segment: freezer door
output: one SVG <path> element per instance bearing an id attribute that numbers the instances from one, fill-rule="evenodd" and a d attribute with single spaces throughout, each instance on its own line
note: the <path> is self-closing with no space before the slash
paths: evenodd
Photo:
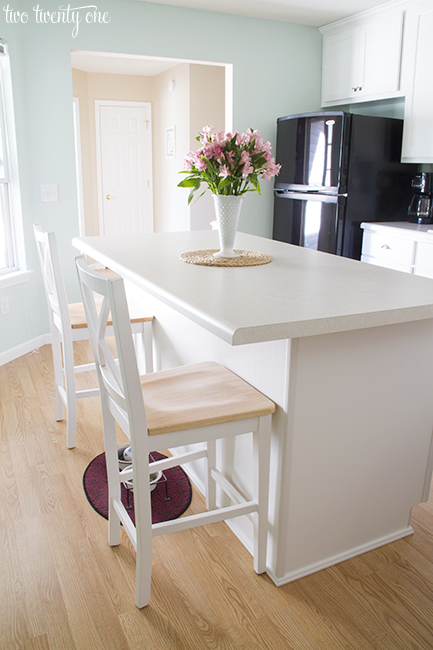
<path id="1" fill-rule="evenodd" d="M 341 189 L 345 183 L 343 159 L 343 135 L 344 113 L 332 113 L 325 112 L 316 114 L 279 118 L 277 124 L 276 161 L 282 165 L 279 175 L 275 178 L 275 189 L 318 191 L 333 194 L 337 194 L 346 191 Z"/>
<path id="2" fill-rule="evenodd" d="M 341 254 L 344 219 L 340 217 L 345 209 L 338 197 L 301 194 L 293 192 L 281 193 L 275 193 L 274 204 L 274 216 L 273 239 L 292 244 L 334 254 Z"/>

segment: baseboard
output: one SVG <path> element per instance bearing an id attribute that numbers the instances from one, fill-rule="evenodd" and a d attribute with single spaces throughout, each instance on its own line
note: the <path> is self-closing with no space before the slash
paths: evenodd
<path id="1" fill-rule="evenodd" d="M 4 352 L 0 353 L 0 366 L 5 364 L 33 351 L 43 345 L 51 343 L 51 338 L 50 334 L 45 334 L 37 337 L 11 349 Z"/>
<path id="2" fill-rule="evenodd" d="M 398 540 L 413 534 L 414 531 L 411 525 L 392 534 L 372 541 L 366 544 L 359 546 L 339 555 L 328 558 L 320 562 L 302 568 L 302 569 L 289 572 L 282 577 L 277 578 L 273 572 L 268 569 L 267 573 L 277 587 L 289 583 L 335 565 L 342 562 Z"/>
<path id="3" fill-rule="evenodd" d="M 340 563 L 342 562 L 413 534 L 414 530 L 410 525 L 389 535 L 377 539 L 349 550 L 343 553 L 325 559 L 317 563 L 303 567 L 301 569 L 289 572 L 281 577 L 277 577 L 271 568 L 267 568 L 266 573 L 278 587 L 289 583 Z M 237 523 L 235 518 L 224 521 L 247 550 L 253 555 L 252 541 Z M 190 480 L 201 493 L 205 494 L 204 484 L 190 464 L 181 466 L 187 474 Z M 176 450 L 169 450 L 173 453 Z"/>

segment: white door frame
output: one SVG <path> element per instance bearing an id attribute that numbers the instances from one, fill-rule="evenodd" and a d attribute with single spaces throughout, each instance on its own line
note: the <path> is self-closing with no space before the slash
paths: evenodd
<path id="1" fill-rule="evenodd" d="M 151 197 L 152 223 L 154 222 L 153 207 L 153 160 L 152 137 L 152 107 L 150 102 L 123 101 L 109 100 L 95 100 L 95 120 L 96 142 L 97 185 L 98 189 L 98 199 L 99 231 L 101 236 L 104 232 L 103 209 L 103 194 L 101 149 L 100 116 L 100 107 L 104 106 L 123 107 L 148 108 L 150 113 L 149 127 L 150 149 L 151 162 L 150 167 L 150 178 L 149 178 Z"/>
<path id="2" fill-rule="evenodd" d="M 78 214 L 79 236 L 82 237 L 86 235 L 85 228 L 84 202 L 83 191 L 82 157 L 81 151 L 81 138 L 80 115 L 79 98 L 74 96 L 73 101 L 74 138 L 75 158 L 77 185 Z"/>

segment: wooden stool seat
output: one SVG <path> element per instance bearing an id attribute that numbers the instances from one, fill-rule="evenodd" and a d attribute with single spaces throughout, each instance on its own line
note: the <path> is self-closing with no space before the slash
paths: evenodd
<path id="1" fill-rule="evenodd" d="M 215 362 L 203 362 L 195 364 L 158 372 L 141 377 L 142 392 L 146 413 L 149 436 L 165 433 L 258 417 L 275 412 L 275 404 L 225 367 Z"/>

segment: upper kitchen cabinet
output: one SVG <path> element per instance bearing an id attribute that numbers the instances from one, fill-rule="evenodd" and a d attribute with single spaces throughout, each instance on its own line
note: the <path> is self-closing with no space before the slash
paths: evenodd
<path id="1" fill-rule="evenodd" d="M 402 162 L 425 163 L 433 163 L 433 69 L 432 65 L 433 55 L 433 0 L 419 0 L 410 4 L 407 9 L 406 14 L 402 76 L 402 88 L 406 96 L 405 105 L 402 157 Z"/>
<path id="2" fill-rule="evenodd" d="M 320 28 L 323 36 L 322 107 L 396 97 L 402 95 L 400 87 L 401 57 L 405 9 L 399 7 L 385 10 L 371 10 Z"/>

